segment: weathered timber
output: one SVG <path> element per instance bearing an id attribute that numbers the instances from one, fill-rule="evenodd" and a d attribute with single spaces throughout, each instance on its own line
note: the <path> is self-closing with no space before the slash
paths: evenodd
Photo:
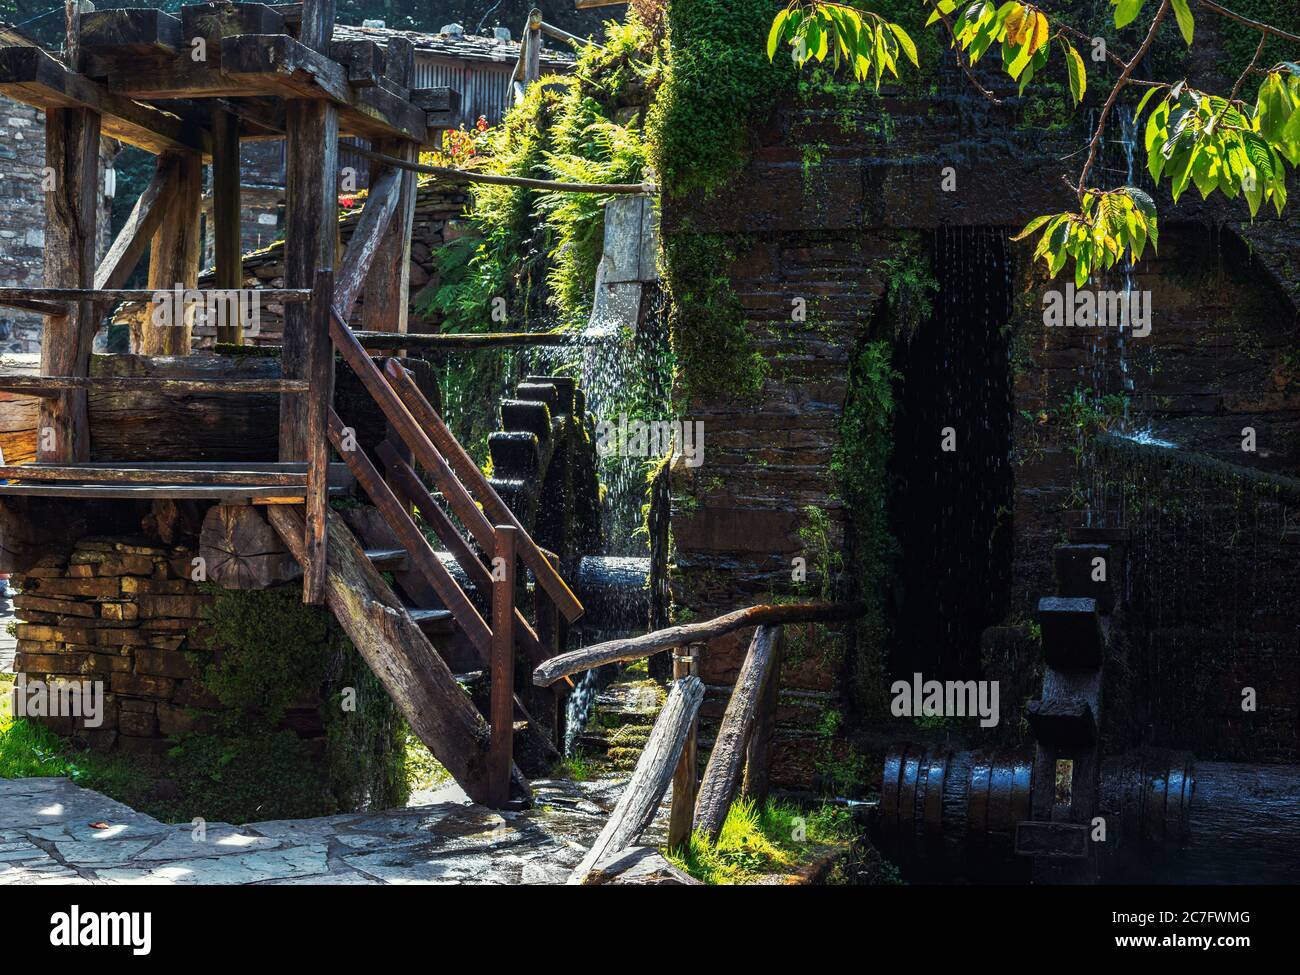
<path id="1" fill-rule="evenodd" d="M 410 724 L 413 731 L 474 801 L 487 803 L 487 754 L 491 731 L 430 642 L 368 559 L 337 513 L 329 513 L 329 559 L 325 594 L 327 605 Z M 300 511 L 281 507 L 268 509 L 268 518 L 295 556 L 302 556 L 305 519 Z"/>
<path id="2" fill-rule="evenodd" d="M 695 807 L 694 826 L 712 841 L 717 839 L 740 784 L 750 736 L 753 730 L 758 709 L 768 683 L 779 678 L 773 673 L 783 635 L 783 627 L 767 625 L 757 627 L 733 690 L 704 773 Z"/>
<path id="3" fill-rule="evenodd" d="M 173 285 L 163 289 L 146 288 L 142 289 L 85 287 L 0 288 L 0 304 L 26 297 L 54 302 L 73 302 L 85 300 L 100 302 L 150 302 L 165 293 L 169 298 L 175 293 Z M 281 303 L 307 303 L 311 297 L 311 288 L 265 288 L 256 290 L 260 300 Z M 184 294 L 185 302 L 191 303 L 224 294 L 229 289 L 219 288 L 186 288 Z"/>
<path id="4" fill-rule="evenodd" d="M 330 439 L 335 448 L 344 459 L 359 484 L 388 522 L 399 542 L 406 550 L 412 562 L 425 576 L 446 608 L 451 611 L 468 638 L 485 659 L 490 652 L 491 636 L 489 627 L 438 557 L 391 490 L 360 449 L 343 450 L 344 427 L 337 414 L 330 412 Z"/>
<path id="5" fill-rule="evenodd" d="M 12 298 L 0 298 L 0 306 L 2 306 L 43 315 L 47 317 L 60 318 L 68 316 L 72 311 L 72 306 L 66 303 L 52 302 L 22 297 L 14 297 Z"/>
<path id="6" fill-rule="evenodd" d="M 498 523 L 511 524 L 519 530 L 519 554 L 524 563 L 531 569 L 538 584 L 546 588 L 567 620 L 572 623 L 583 614 L 583 607 L 560 575 L 501 499 L 477 465 L 455 438 L 442 419 L 420 392 L 410 375 L 394 358 L 386 362 L 385 371 L 406 408 L 447 462 L 455 474 L 472 492 L 488 517 Z"/>
<path id="7" fill-rule="evenodd" d="M 697 751 L 698 717 L 690 727 L 672 778 L 673 787 L 667 841 L 668 849 L 681 849 L 687 845 L 691 837 L 692 821 L 698 786 L 698 758 Z M 673 680 L 679 680 L 693 676 L 698 677 L 699 667 L 698 655 L 705 649 L 702 644 L 675 653 L 673 664 Z"/>
<path id="8" fill-rule="evenodd" d="M 477 592 L 485 594 L 493 590 L 492 574 L 475 553 L 412 469 L 396 452 L 392 445 L 385 442 L 379 445 L 377 452 L 385 465 L 395 494 L 407 505 L 415 507 L 440 540 L 448 549 L 464 571 Z M 551 653 L 517 607 L 514 612 L 514 629 L 516 638 L 535 666 L 550 658 Z"/>
<path id="9" fill-rule="evenodd" d="M 100 136 L 100 115 L 77 107 L 46 111 L 46 169 L 53 174 L 54 188 L 45 194 L 45 285 L 53 287 L 87 287 L 94 282 Z M 79 300 L 65 316 L 47 317 L 41 348 L 42 374 L 84 377 L 88 372 L 92 343 L 98 324 L 93 303 Z M 37 456 L 48 461 L 75 461 L 88 459 L 90 448 L 85 390 L 68 389 L 55 398 L 42 398 L 38 426 L 54 435 L 41 438 Z"/>
<path id="10" fill-rule="evenodd" d="M 394 88 L 410 90 L 414 76 L 414 43 L 408 38 L 399 35 L 389 38 L 384 53 L 385 60 L 384 77 Z"/>
<path id="11" fill-rule="evenodd" d="M 175 164 L 178 171 L 176 192 L 152 238 L 147 284 L 153 291 L 196 287 L 201 246 L 199 229 L 202 174 L 202 158 L 197 152 L 176 154 Z M 170 324 L 155 324 L 151 315 L 142 316 L 131 323 L 131 351 L 148 355 L 186 355 L 190 352 L 194 307 L 185 308 L 181 322 Z"/>
<path id="12" fill-rule="evenodd" d="M 865 611 L 864 604 L 799 603 L 755 606 L 733 612 L 708 621 L 672 627 L 633 638 L 611 640 L 556 656 L 534 671 L 534 681 L 541 686 L 548 686 L 566 676 L 614 662 L 636 660 L 670 648 L 701 642 L 708 642 L 735 630 L 752 626 L 788 624 L 806 622 L 828 622 L 855 619 Z"/>
<path id="13" fill-rule="evenodd" d="M 0 463 L 25 464 L 36 459 L 36 433 L 40 405 L 37 398 L 25 395 L 0 392 Z M 0 368 L 9 374 L 22 374 L 31 375 L 39 372 L 39 353 L 0 354 Z"/>
<path id="14" fill-rule="evenodd" d="M 349 83 L 355 87 L 367 87 L 375 85 L 384 72 L 384 51 L 378 44 L 370 40 L 334 40 L 329 45 L 329 57 L 343 66 Z"/>
<path id="15" fill-rule="evenodd" d="M 210 147 L 210 134 L 192 121 L 121 94 L 67 68 L 38 47 L 0 47 L 0 94 L 48 112 L 61 109 L 86 109 L 102 115 L 102 134 L 138 147 L 155 154 L 176 150 L 207 151 Z"/>
<path id="16" fill-rule="evenodd" d="M 149 8 L 90 11 L 81 16 L 81 44 L 87 56 L 105 53 L 151 56 L 175 56 L 180 52 L 185 40 L 181 20 L 163 11 Z"/>
<path id="17" fill-rule="evenodd" d="M 285 231 L 285 283 L 292 287 L 313 287 L 317 270 L 335 268 L 336 244 L 338 113 L 332 105 L 296 99 L 287 104 L 287 201 Z M 328 345 L 328 337 L 316 335 L 309 307 L 290 305 L 285 308 L 281 361 L 286 378 L 307 378 L 320 352 L 317 347 L 321 341 Z M 280 406 L 280 459 L 304 459 L 310 453 L 307 441 L 310 405 L 306 396 L 287 398 Z"/>
<path id="18" fill-rule="evenodd" d="M 307 533 L 305 540 L 304 586 L 303 599 L 306 604 L 317 604 L 323 599 L 326 553 L 326 515 L 328 510 L 329 412 L 333 399 L 334 377 L 334 354 L 329 338 L 329 321 L 335 288 L 333 271 L 320 268 L 316 274 L 309 320 L 311 334 L 309 370 L 311 391 L 305 395 L 306 441 L 308 472 L 308 492 L 306 502 Z"/>
<path id="19" fill-rule="evenodd" d="M 136 202 L 129 216 L 96 271 L 93 282 L 95 290 L 100 292 L 121 288 L 131 276 L 161 223 L 167 210 L 173 205 L 179 188 L 180 173 L 176 154 L 164 154 L 158 158 L 153 177 Z M 125 13 L 131 11 L 109 11 L 113 13 Z"/>
<path id="20" fill-rule="evenodd" d="M 97 483 L 156 484 L 162 482 L 177 484 L 259 485 L 305 486 L 307 482 L 306 472 L 275 470 L 245 470 L 169 467 L 164 470 L 158 467 L 140 466 L 120 466 L 109 467 L 88 464 L 65 466 L 39 463 L 17 466 L 8 465 L 0 466 L 0 479 L 13 479 L 25 481 L 63 481 L 92 484 Z"/>
<path id="21" fill-rule="evenodd" d="M 309 98 L 326 97 L 344 104 L 350 104 L 352 94 L 345 69 L 340 65 L 285 34 L 246 34 L 222 39 L 220 44 L 222 73 L 254 89 L 274 91 L 288 98 Z"/>
<path id="22" fill-rule="evenodd" d="M 350 151 L 359 156 L 422 174 L 438 176 L 453 182 L 465 182 L 492 185 L 503 185 L 562 192 L 608 194 L 656 194 L 659 187 L 649 182 L 634 184 L 594 184 L 541 180 L 522 177 L 503 176 L 445 167 L 433 166 L 409 162 L 398 158 L 351 145 Z"/>
<path id="23" fill-rule="evenodd" d="M 767 799 L 770 789 L 770 746 L 776 723 L 776 712 L 779 705 L 780 679 L 785 640 L 783 627 L 781 637 L 777 642 L 765 688 L 760 699 L 746 750 L 743 784 L 743 791 L 746 798 L 760 805 Z"/>
<path id="24" fill-rule="evenodd" d="M 377 350 L 391 349 L 470 350 L 493 348 L 546 346 L 580 346 L 600 344 L 603 340 L 596 338 L 557 331 L 532 333 L 416 333 L 394 334 L 371 325 L 367 315 L 367 327 L 376 327 L 374 331 L 355 330 L 354 334 L 366 348 Z M 371 298 L 367 295 L 364 308 L 369 309 Z"/>
<path id="25" fill-rule="evenodd" d="M 492 634 L 490 658 L 490 690 L 489 723 L 491 734 L 488 775 L 491 804 L 499 808 L 505 806 L 509 798 L 510 778 L 512 763 L 514 697 L 513 692 L 514 670 L 514 649 L 513 628 L 515 576 L 515 529 L 511 526 L 497 526 L 494 557 L 501 570 L 493 577 L 492 598 Z"/>
<path id="26" fill-rule="evenodd" d="M 217 3 L 186 4 L 181 9 L 181 19 L 186 46 L 191 45 L 196 38 L 202 38 L 206 49 L 206 60 L 217 66 L 223 65 L 221 48 L 223 38 L 244 34 L 263 35 L 283 34 L 285 30 L 284 18 L 270 6 L 258 3 Z"/>
<path id="27" fill-rule="evenodd" d="M 340 262 L 333 303 L 343 318 L 349 318 L 383 239 L 393 219 L 401 193 L 402 174 L 396 170 L 388 169 L 372 184 L 360 217 Z"/>
<path id="28" fill-rule="evenodd" d="M 249 393 L 301 393 L 309 388 L 309 380 L 258 379 L 238 380 L 171 379 L 140 377 L 92 377 L 36 376 L 0 374 L 0 390 L 26 393 L 30 395 L 58 395 L 58 390 L 73 389 L 92 389 L 109 392 L 147 392 L 159 394 L 186 395 L 200 393 L 223 395 L 241 395 Z"/>
<path id="29" fill-rule="evenodd" d="M 681 756 L 690 728 L 695 721 L 704 696 L 704 687 L 698 677 L 689 676 L 673 682 L 665 704 L 657 719 L 629 781 L 601 833 L 567 880 L 571 884 L 583 884 L 594 865 L 607 856 L 619 852 L 634 843 L 654 818 Z"/>
<path id="30" fill-rule="evenodd" d="M 215 276 L 216 287 L 222 289 L 238 289 L 243 287 L 240 205 L 240 156 L 239 119 L 234 113 L 223 108 L 214 108 L 212 116 L 213 150 L 212 167 L 212 202 L 211 217 L 213 228 Z M 217 322 L 215 338 L 218 343 L 243 345 L 243 328 L 241 322 L 225 323 Z"/>
<path id="31" fill-rule="evenodd" d="M 199 555 L 204 561 L 208 579 L 225 588 L 245 590 L 265 589 L 297 577 L 300 573 L 300 567 L 256 506 L 219 504 L 211 507 L 202 522 Z"/>

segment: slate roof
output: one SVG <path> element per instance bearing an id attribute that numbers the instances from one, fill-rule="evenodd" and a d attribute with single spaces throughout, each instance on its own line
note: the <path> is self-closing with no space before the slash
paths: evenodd
<path id="1" fill-rule="evenodd" d="M 520 45 L 519 40 L 499 41 L 493 36 L 441 34 L 336 24 L 333 35 L 334 40 L 372 40 L 384 46 L 390 37 L 403 37 L 411 41 L 417 54 L 425 54 L 467 61 L 490 62 L 513 65 L 519 57 Z M 541 61 L 543 70 L 566 72 L 572 68 L 575 58 L 571 50 L 566 50 L 560 41 L 544 37 Z"/>

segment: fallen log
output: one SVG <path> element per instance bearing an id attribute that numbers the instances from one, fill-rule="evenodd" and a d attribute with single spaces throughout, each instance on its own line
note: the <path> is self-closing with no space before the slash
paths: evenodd
<path id="1" fill-rule="evenodd" d="M 687 734 L 697 715 L 704 696 L 704 686 L 698 677 L 689 676 L 673 682 L 666 702 L 651 732 L 629 782 L 599 836 L 568 879 L 567 884 L 583 884 L 597 863 L 633 844 L 651 822 L 663 798 L 683 750 Z"/>
<path id="2" fill-rule="evenodd" d="M 534 683 L 540 686 L 548 686 L 565 677 L 610 663 L 640 659 L 671 648 L 697 643 L 706 643 L 735 630 L 758 625 L 772 625 L 849 620 L 862 615 L 866 611 L 863 603 L 793 603 L 787 604 L 754 606 L 727 614 L 708 621 L 667 628 L 634 638 L 613 640 L 572 651 L 555 657 L 536 668 L 533 675 Z"/>
<path id="3" fill-rule="evenodd" d="M 737 791 L 746 760 L 747 748 L 755 723 L 759 706 L 769 682 L 778 678 L 774 671 L 783 635 L 782 627 L 765 625 L 756 630 L 730 698 L 697 794 L 694 817 L 694 829 L 704 833 L 712 841 L 717 839 Z"/>

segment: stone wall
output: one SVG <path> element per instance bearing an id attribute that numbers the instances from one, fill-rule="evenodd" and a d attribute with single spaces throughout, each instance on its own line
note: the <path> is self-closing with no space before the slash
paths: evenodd
<path id="1" fill-rule="evenodd" d="M 205 708 L 218 708 L 218 701 L 197 682 L 212 654 L 206 639 L 211 633 L 202 618 L 203 608 L 212 602 L 189 577 L 194 552 L 182 546 L 160 546 L 138 539 L 89 537 L 80 540 L 66 558 L 50 554 L 15 582 L 22 592 L 15 600 L 17 655 L 15 669 L 30 681 L 92 680 L 104 682 L 104 720 L 93 730 L 71 716 L 43 719 L 53 729 L 85 740 L 98 748 L 158 754 L 167 748 L 166 738 L 202 727 Z"/>

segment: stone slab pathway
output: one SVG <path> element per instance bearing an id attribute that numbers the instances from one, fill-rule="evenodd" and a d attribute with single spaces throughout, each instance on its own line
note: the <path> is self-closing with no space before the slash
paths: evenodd
<path id="1" fill-rule="evenodd" d="M 165 824 L 65 778 L 0 779 L 0 884 L 449 884 L 561 884 L 603 826 L 627 779 L 621 776 L 582 783 L 560 780 L 534 781 L 535 808 L 521 813 L 502 813 L 472 804 L 455 785 L 415 797 L 416 805 L 380 813 L 352 813 L 311 819 L 258 822 L 241 827 L 207 822 L 205 835 L 197 838 L 191 826 Z M 642 843 L 656 846 L 663 841 L 667 802 Z"/>

